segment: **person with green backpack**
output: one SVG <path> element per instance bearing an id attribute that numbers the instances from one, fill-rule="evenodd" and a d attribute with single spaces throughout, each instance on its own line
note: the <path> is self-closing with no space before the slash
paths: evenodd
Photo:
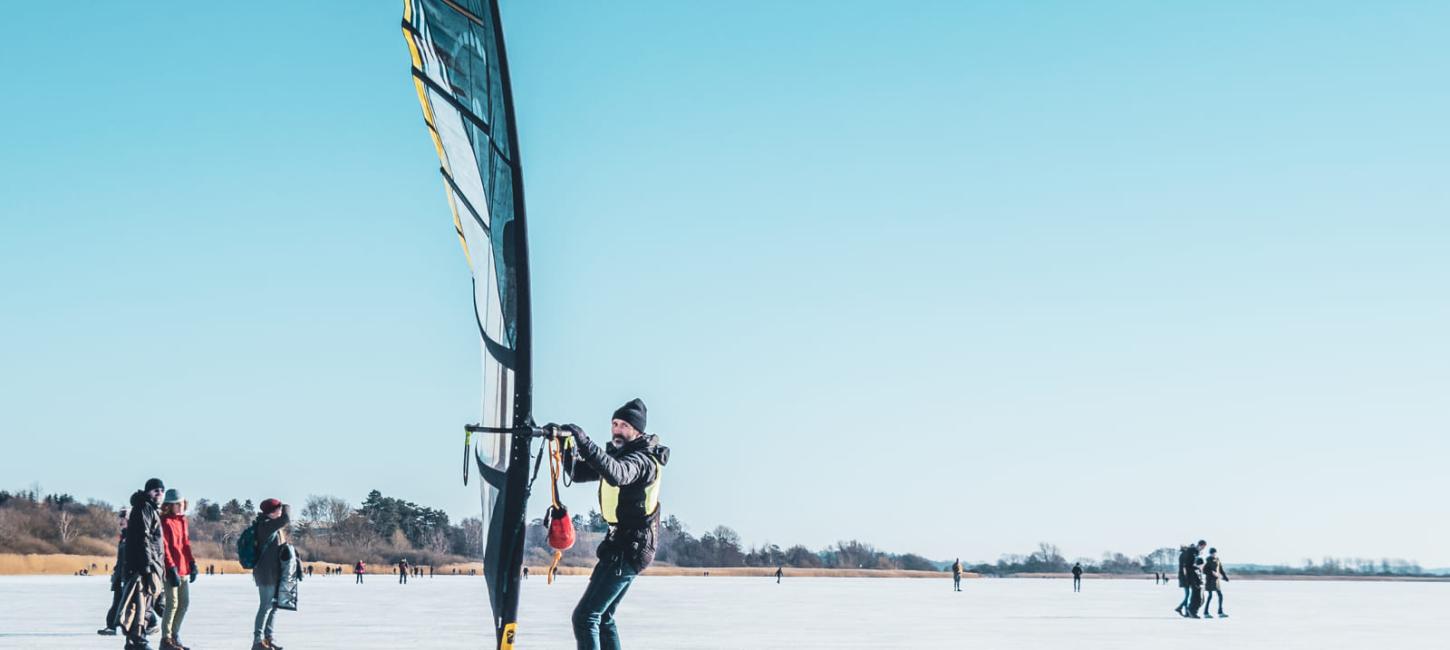
<path id="1" fill-rule="evenodd" d="M 260 512 L 249 527 L 240 535 L 237 543 L 239 559 L 244 568 L 250 568 L 259 593 L 259 605 L 254 623 L 252 650 L 283 650 L 273 639 L 274 621 L 277 608 L 276 596 L 282 577 L 282 549 L 286 542 L 287 527 L 290 523 L 290 506 L 274 498 L 270 498 L 260 502 Z"/>

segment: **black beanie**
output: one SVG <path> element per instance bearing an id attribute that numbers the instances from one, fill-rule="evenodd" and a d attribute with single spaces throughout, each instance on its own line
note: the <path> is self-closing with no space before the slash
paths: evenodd
<path id="1" fill-rule="evenodd" d="M 647 408 L 641 399 L 635 398 L 618 409 L 613 414 L 613 418 L 625 421 L 631 425 L 641 433 L 645 432 Z"/>
<path id="2" fill-rule="evenodd" d="M 164 489 L 165 487 L 163 481 L 158 478 L 150 478 L 145 484 L 144 491 L 150 491 L 154 489 Z"/>

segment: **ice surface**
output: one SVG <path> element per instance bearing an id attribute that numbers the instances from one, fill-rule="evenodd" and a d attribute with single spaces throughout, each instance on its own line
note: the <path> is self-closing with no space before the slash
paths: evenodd
<path id="1" fill-rule="evenodd" d="M 1150 581 L 1085 580 L 1082 594 L 1073 594 L 1068 580 L 988 579 L 963 581 L 963 593 L 952 592 L 950 579 L 787 578 L 781 586 L 766 578 L 690 577 L 646 577 L 638 579 L 618 611 L 625 647 L 635 650 L 866 648 L 914 648 L 1213 649 L 1450 648 L 1450 583 L 1276 582 L 1237 580 L 1226 585 L 1228 620 L 1185 620 L 1172 613 L 1182 591 Z M 302 583 L 302 611 L 278 613 L 277 639 L 292 649 L 486 648 L 492 637 L 482 579 L 461 577 L 416 578 L 403 587 L 392 576 L 376 575 L 358 587 L 350 576 L 314 577 Z M 122 638 L 95 636 L 109 602 L 108 579 L 68 577 L 0 577 L 0 648 L 121 648 Z M 193 587 L 192 607 L 182 629 L 182 641 L 199 650 L 248 647 L 256 594 L 247 576 L 202 576 Z M 569 615 L 588 578 L 563 575 L 552 587 L 536 577 L 525 582 L 518 649 L 572 649 Z"/>

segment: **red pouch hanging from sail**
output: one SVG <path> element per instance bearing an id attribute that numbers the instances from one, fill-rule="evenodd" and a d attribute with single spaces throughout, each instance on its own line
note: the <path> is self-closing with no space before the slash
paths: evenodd
<path id="1" fill-rule="evenodd" d="M 572 521 L 566 508 L 557 504 L 550 507 L 546 517 L 548 528 L 548 543 L 551 548 L 561 551 L 571 549 L 575 542 L 575 533 Z"/>
<path id="2" fill-rule="evenodd" d="M 545 523 L 548 530 L 547 538 L 550 547 L 554 549 L 553 559 L 547 573 L 547 583 L 551 585 L 564 551 L 572 547 L 575 542 L 575 533 L 572 521 L 565 506 L 559 501 L 558 484 L 562 470 L 561 454 L 557 439 L 549 442 L 549 459 L 551 474 L 551 489 L 552 503 L 545 515 Z"/>

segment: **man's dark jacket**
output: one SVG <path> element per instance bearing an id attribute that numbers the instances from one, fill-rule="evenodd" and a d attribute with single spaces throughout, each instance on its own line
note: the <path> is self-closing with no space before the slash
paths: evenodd
<path id="1" fill-rule="evenodd" d="M 573 437 L 575 444 L 565 450 L 564 462 L 573 480 L 579 482 L 602 480 L 619 488 L 618 524 L 611 527 L 596 553 L 601 561 L 627 561 L 637 572 L 642 571 L 653 561 L 656 552 L 660 514 L 659 506 L 653 513 L 646 513 L 646 488 L 657 479 L 657 471 L 668 462 L 669 448 L 660 444 L 657 435 L 642 435 L 621 447 L 596 445 L 582 431 L 576 430 Z"/>
<path id="2" fill-rule="evenodd" d="M 1188 587 L 1195 586 L 1189 578 L 1189 574 L 1194 572 L 1195 566 L 1195 561 L 1199 556 L 1199 549 L 1197 545 L 1188 545 L 1180 548 L 1178 575 L 1178 587 Z"/>
<path id="3" fill-rule="evenodd" d="M 163 575 L 165 566 L 163 541 L 159 509 L 146 491 L 136 491 L 130 498 L 131 509 L 124 537 L 125 575 L 132 576 L 150 573 L 159 577 Z"/>

